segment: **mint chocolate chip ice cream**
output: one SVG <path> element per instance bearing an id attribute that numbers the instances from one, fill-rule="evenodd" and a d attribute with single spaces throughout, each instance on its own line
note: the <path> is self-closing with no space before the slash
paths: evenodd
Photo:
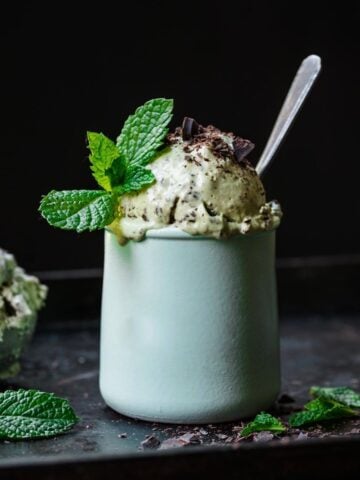
<path id="1" fill-rule="evenodd" d="M 225 133 L 212 126 L 203 127 L 190 118 L 185 118 L 183 125 L 167 136 L 167 146 L 148 166 L 157 180 L 151 186 L 139 192 L 126 194 L 119 198 L 118 216 L 110 227 L 124 243 L 127 239 L 140 240 L 144 238 L 148 230 L 175 227 L 192 235 L 200 235 L 224 238 L 229 236 L 273 229 L 279 225 L 282 214 L 280 206 L 276 201 L 267 202 L 263 185 L 254 168 L 246 159 L 246 155 L 255 147 L 250 141 L 238 137 L 232 133 Z"/>
<path id="2" fill-rule="evenodd" d="M 47 287 L 41 284 L 36 277 L 28 275 L 17 264 L 14 256 L 0 248 L 0 378 L 5 378 L 16 374 L 19 370 L 19 359 L 24 347 L 30 339 L 34 330 L 37 318 L 37 312 L 43 306 L 47 293 Z"/>

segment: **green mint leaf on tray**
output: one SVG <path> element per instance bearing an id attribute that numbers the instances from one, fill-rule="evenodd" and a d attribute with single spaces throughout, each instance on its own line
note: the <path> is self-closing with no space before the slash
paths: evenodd
<path id="1" fill-rule="evenodd" d="M 88 143 L 90 151 L 91 152 L 89 158 L 91 164 L 91 168 L 94 177 L 100 186 L 106 190 L 111 191 L 113 186 L 121 181 L 125 168 L 124 162 L 120 155 L 120 152 L 113 141 L 101 133 L 87 132 Z"/>
<path id="2" fill-rule="evenodd" d="M 40 207 L 40 212 L 50 225 L 64 229 L 80 232 L 87 230 L 91 231 L 103 228 L 112 222 L 116 214 L 116 204 L 114 195 L 105 191 L 77 190 L 71 190 L 69 191 L 52 191 L 41 200 Z"/>
<path id="3" fill-rule="evenodd" d="M 167 126 L 172 117 L 173 99 L 156 98 L 147 102 L 136 110 L 134 114 L 128 117 L 121 132 L 117 140 L 117 146 L 129 165 L 146 165 L 153 157 L 160 146 L 161 146 L 168 131 Z"/>
<path id="4" fill-rule="evenodd" d="M 42 215 L 50 225 L 64 229 L 82 232 L 86 230 L 90 231 L 103 228 L 111 223 L 119 213 L 118 205 L 120 196 L 127 193 L 136 192 L 152 184 L 156 179 L 152 171 L 144 168 L 150 161 L 154 160 L 158 150 L 162 145 L 168 131 L 167 127 L 172 117 L 173 99 L 156 98 L 147 102 L 136 110 L 134 114 L 128 117 L 118 138 L 116 144 L 102 133 L 88 132 L 88 141 L 90 152 L 89 158 L 91 171 L 98 184 L 105 190 L 103 191 L 71 190 L 67 191 L 52 191 L 42 198 L 39 209 Z"/>
<path id="5" fill-rule="evenodd" d="M 299 427 L 325 421 L 334 420 L 349 417 L 356 416 L 357 412 L 342 404 L 331 399 L 328 399 L 321 397 L 311 401 L 304 406 L 305 410 L 292 414 L 289 418 L 289 423 L 291 427 Z"/>
<path id="6" fill-rule="evenodd" d="M 72 408 L 67 400 L 57 397 L 53 394 L 34 390 L 28 390 L 20 389 L 16 391 L 8 390 L 0 394 L 0 438 L 14 440 L 42 438 L 58 435 L 64 433 L 77 423 L 78 419 Z"/>
<path id="7" fill-rule="evenodd" d="M 243 437 L 247 436 L 255 432 L 268 431 L 276 433 L 281 433 L 285 431 L 286 427 L 282 424 L 280 420 L 269 414 L 265 412 L 260 412 L 254 419 L 253 421 L 249 423 L 244 427 L 240 433 Z"/>
<path id="8" fill-rule="evenodd" d="M 327 399 L 334 400 L 347 406 L 356 408 L 360 408 L 360 394 L 348 387 L 322 387 L 314 386 L 310 388 L 310 394 L 314 397 L 321 397 Z"/>

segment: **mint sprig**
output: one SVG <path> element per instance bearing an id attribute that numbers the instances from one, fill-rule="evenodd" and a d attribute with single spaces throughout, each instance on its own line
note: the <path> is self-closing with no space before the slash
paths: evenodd
<path id="1" fill-rule="evenodd" d="M 52 191 L 41 199 L 39 210 L 50 225 L 60 228 L 79 232 L 90 231 L 103 228 L 114 220 L 118 213 L 118 200 L 121 195 L 131 192 L 135 192 L 149 186 L 156 180 L 152 171 L 144 167 L 156 156 L 158 150 L 162 145 L 168 130 L 167 126 L 172 117 L 173 99 L 156 98 L 147 102 L 136 110 L 134 114 L 128 117 L 118 138 L 116 144 L 102 133 L 87 132 L 90 152 L 89 158 L 91 171 L 98 184 L 104 190 L 86 190 Z"/>
<path id="2" fill-rule="evenodd" d="M 275 417 L 265 412 L 260 412 L 254 419 L 254 420 L 249 423 L 241 430 L 240 435 L 244 437 L 256 432 L 268 431 L 276 433 L 281 433 L 285 431 L 286 427 Z"/>
<path id="3" fill-rule="evenodd" d="M 28 390 L 20 389 L 16 391 L 8 390 L 0 394 L 0 439 L 8 439 L 13 440 L 30 439 L 49 437 L 64 433 L 77 423 L 78 419 L 74 411 L 67 400 L 58 397 L 51 393 L 43 392 L 35 390 Z"/>
<path id="4" fill-rule="evenodd" d="M 358 415 L 356 411 L 343 404 L 330 399 L 319 397 L 304 405 L 305 410 L 292 414 L 289 418 L 289 423 L 291 427 L 298 427 L 315 423 L 332 420 L 355 416 Z"/>
<path id="5" fill-rule="evenodd" d="M 106 226 L 113 220 L 116 201 L 116 197 L 112 194 L 104 191 L 90 190 L 73 190 L 69 191 L 52 191 L 41 200 L 40 207 L 41 212 L 50 225 L 67 230 L 75 230 L 79 233 L 87 230 L 92 231 Z"/>
<path id="6" fill-rule="evenodd" d="M 133 115 L 129 116 L 125 123 L 121 133 L 117 139 L 117 146 L 124 156 L 128 165 L 146 165 L 152 158 L 162 143 L 168 131 L 167 126 L 172 117 L 173 100 L 158 98 L 145 103 L 143 106 L 139 107 Z"/>
<path id="7" fill-rule="evenodd" d="M 295 428 L 308 426 L 313 424 L 353 417 L 360 415 L 360 394 L 348 387 L 324 387 L 314 386 L 310 388 L 310 394 L 315 398 L 304 405 L 304 410 L 291 414 L 288 420 L 289 426 Z M 268 431 L 279 433 L 286 431 L 287 427 L 282 424 L 280 420 L 265 412 L 261 412 L 249 423 L 240 432 L 241 436 L 247 436 L 255 432 Z"/>
<path id="8" fill-rule="evenodd" d="M 135 165 L 131 165 L 127 167 L 125 175 L 123 184 L 115 187 L 115 193 L 121 195 L 132 191 L 136 191 L 140 190 L 144 187 L 150 185 L 155 181 L 155 177 L 151 170 L 145 168 L 141 166 Z"/>
<path id="9" fill-rule="evenodd" d="M 120 153 L 114 142 L 103 134 L 94 132 L 87 132 L 88 143 L 90 151 L 89 159 L 91 164 L 91 169 L 94 177 L 99 185 L 107 191 L 111 191 L 114 184 L 121 179 L 124 172 L 123 160 L 120 156 Z"/>
<path id="10" fill-rule="evenodd" d="M 320 397 L 331 400 L 334 400 L 347 406 L 356 408 L 360 408 L 360 395 L 352 389 L 348 387 L 320 387 L 314 386 L 310 388 L 310 394 L 314 397 Z"/>

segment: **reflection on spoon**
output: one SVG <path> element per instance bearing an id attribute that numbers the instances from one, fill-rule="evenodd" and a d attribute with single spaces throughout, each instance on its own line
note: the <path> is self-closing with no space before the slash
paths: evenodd
<path id="1" fill-rule="evenodd" d="M 298 70 L 287 95 L 267 143 L 256 168 L 257 173 L 261 176 L 268 167 L 295 118 L 300 108 L 311 89 L 321 69 L 321 60 L 319 56 L 315 55 L 310 55 L 302 62 Z"/>

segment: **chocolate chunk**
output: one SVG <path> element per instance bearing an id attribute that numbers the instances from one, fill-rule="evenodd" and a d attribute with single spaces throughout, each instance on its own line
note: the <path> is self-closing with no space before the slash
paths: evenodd
<path id="1" fill-rule="evenodd" d="M 184 117 L 184 119 L 182 125 L 182 137 L 184 141 L 189 140 L 195 135 L 199 134 L 199 124 L 192 118 L 188 117 Z"/>
<path id="2" fill-rule="evenodd" d="M 199 444 L 200 442 L 199 436 L 190 432 L 188 433 L 186 433 L 180 436 L 179 439 L 187 445 Z"/>
<path id="3" fill-rule="evenodd" d="M 295 402 L 294 398 L 289 395 L 285 393 L 283 393 L 277 400 L 278 403 L 286 404 L 289 403 L 293 403 Z"/>
<path id="4" fill-rule="evenodd" d="M 232 431 L 235 432 L 239 432 L 244 428 L 243 424 L 242 426 L 236 425 L 232 427 Z"/>
<path id="5" fill-rule="evenodd" d="M 234 140 L 233 144 L 235 159 L 239 162 L 246 157 L 247 154 L 251 152 L 254 148 L 255 146 L 251 141 L 238 137 Z"/>
<path id="6" fill-rule="evenodd" d="M 157 448 L 160 444 L 160 442 L 158 438 L 153 435 L 151 435 L 143 441 L 141 443 L 141 447 L 144 449 L 152 449 Z"/>
<path id="7" fill-rule="evenodd" d="M 178 437 L 173 437 L 163 441 L 159 449 L 162 450 L 172 448 L 180 448 L 198 444 L 201 443 L 199 438 L 196 434 L 190 433 L 186 433 Z"/>
<path id="8" fill-rule="evenodd" d="M 219 158 L 227 158 L 231 157 L 231 150 L 229 146 L 223 139 L 219 137 L 214 137 L 216 138 L 211 139 L 211 146 L 214 154 Z"/>

